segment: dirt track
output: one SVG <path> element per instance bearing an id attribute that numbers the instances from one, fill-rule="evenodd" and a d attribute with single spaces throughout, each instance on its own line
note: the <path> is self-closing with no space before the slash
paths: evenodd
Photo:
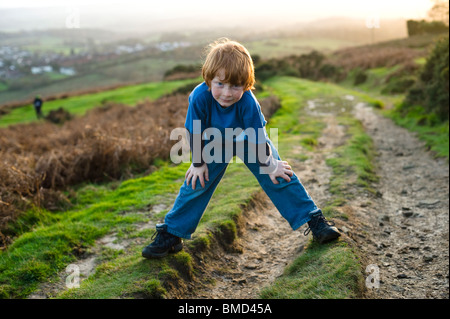
<path id="1" fill-rule="evenodd" d="M 378 153 L 378 174 L 380 178 L 378 189 L 380 196 L 368 205 L 362 201 L 353 203 L 355 215 L 364 225 L 360 242 L 362 248 L 375 265 L 379 266 L 381 283 L 379 289 L 372 289 L 371 298 L 449 298 L 449 168 L 446 160 L 433 158 L 422 142 L 407 130 L 397 127 L 388 119 L 376 115 L 373 110 L 362 105 L 358 105 L 355 110 L 357 118 L 361 120 L 373 140 Z"/>
<path id="2" fill-rule="evenodd" d="M 411 133 L 394 125 L 392 121 L 376 114 L 372 109 L 348 96 L 341 99 L 342 106 L 353 108 L 352 112 L 363 124 L 368 134 L 372 137 L 377 153 L 377 174 L 381 180 L 376 186 L 377 196 L 360 197 L 347 203 L 343 208 L 350 217 L 349 221 L 337 223 L 344 235 L 354 241 L 363 254 L 364 267 L 372 265 L 378 270 L 379 287 L 367 289 L 364 298 L 449 298 L 449 252 L 449 170 L 446 160 L 433 158 L 424 145 Z M 210 274 L 213 284 L 198 285 L 190 298 L 256 298 L 260 290 L 283 272 L 284 267 L 300 254 L 308 239 L 303 236 L 304 225 L 297 231 L 293 232 L 268 199 L 262 192 L 256 200 L 257 204 L 245 214 L 246 225 L 240 240 L 242 253 L 231 253 L 219 254 Z M 327 101 L 308 101 L 309 113 L 322 119 L 327 125 L 320 140 L 318 149 L 313 152 L 307 152 L 299 147 L 294 152 L 306 152 L 309 158 L 305 163 L 288 160 L 314 200 L 319 204 L 328 198 L 327 186 L 331 173 L 325 162 L 326 157 L 333 156 L 333 149 L 345 142 L 345 130 L 335 119 L 336 111 L 329 108 Z M 367 276 L 374 274 L 373 269 L 367 271 Z"/>

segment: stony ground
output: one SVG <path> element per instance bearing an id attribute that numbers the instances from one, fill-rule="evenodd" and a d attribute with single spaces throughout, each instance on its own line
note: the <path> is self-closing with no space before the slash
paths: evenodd
<path id="1" fill-rule="evenodd" d="M 397 127 L 388 119 L 376 115 L 373 110 L 359 104 L 355 110 L 357 118 L 361 119 L 374 142 L 378 153 L 378 173 L 380 180 L 378 187 L 380 196 L 372 203 L 368 205 L 364 202 L 354 203 L 355 214 L 364 224 L 360 243 L 365 252 L 379 269 L 381 283 L 379 289 L 372 289 L 372 297 L 385 298 L 449 298 L 449 168 L 446 160 L 433 158 L 422 142 L 405 129 Z"/>

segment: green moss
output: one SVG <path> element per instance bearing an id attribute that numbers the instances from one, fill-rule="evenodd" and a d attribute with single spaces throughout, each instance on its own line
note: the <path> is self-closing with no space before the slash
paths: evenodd
<path id="1" fill-rule="evenodd" d="M 169 261 L 173 268 L 177 270 L 180 275 L 184 278 L 188 279 L 192 279 L 193 277 L 194 270 L 192 258 L 190 254 L 185 251 L 182 251 L 170 256 L 170 261 Z"/>
<path id="2" fill-rule="evenodd" d="M 363 285 L 361 274 L 362 270 L 360 263 L 352 249 L 344 242 L 336 242 L 323 245 L 311 242 L 301 256 L 295 259 L 286 269 L 283 275 L 276 280 L 274 284 L 262 290 L 260 297 L 266 299 L 341 299 L 356 298 L 360 297 L 361 286 Z"/>
<path id="3" fill-rule="evenodd" d="M 229 245 L 232 244 L 237 237 L 237 228 L 235 222 L 230 220 L 226 220 L 226 221 L 221 222 L 219 226 L 218 227 L 219 237 L 224 243 Z"/>
<path id="4" fill-rule="evenodd" d="M 177 281 L 180 279 L 178 271 L 174 270 L 176 269 L 169 268 L 168 269 L 164 269 L 158 273 L 158 279 L 163 282 L 168 281 Z"/>
<path id="5" fill-rule="evenodd" d="M 206 234 L 199 236 L 197 236 L 192 240 L 188 242 L 188 245 L 191 250 L 197 252 L 201 252 L 205 251 L 211 247 L 211 242 L 213 238 L 213 234 L 211 233 L 206 233 Z"/>
<path id="6" fill-rule="evenodd" d="M 160 281 L 156 279 L 151 279 L 149 280 L 145 280 L 139 281 L 135 283 L 131 293 L 126 293 L 125 296 L 129 296 L 133 298 L 156 299 L 164 299 L 167 292 L 162 286 Z"/>

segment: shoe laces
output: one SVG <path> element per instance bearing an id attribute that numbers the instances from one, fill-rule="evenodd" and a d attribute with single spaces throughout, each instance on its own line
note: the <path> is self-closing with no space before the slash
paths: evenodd
<path id="1" fill-rule="evenodd" d="M 164 234 L 165 236 L 165 231 L 163 230 L 158 230 L 152 235 L 151 240 L 154 240 L 155 245 L 156 244 L 160 244 L 163 240 Z"/>
<path id="2" fill-rule="evenodd" d="M 311 232 L 313 228 L 315 228 L 321 224 L 323 225 L 334 226 L 335 226 L 335 223 L 332 221 L 328 221 L 322 214 L 318 216 L 315 216 L 310 220 L 308 228 L 304 231 L 304 235 L 306 236 Z"/>

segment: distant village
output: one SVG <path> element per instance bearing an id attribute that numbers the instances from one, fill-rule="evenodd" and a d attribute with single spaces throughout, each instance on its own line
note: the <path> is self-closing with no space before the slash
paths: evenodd
<path id="1" fill-rule="evenodd" d="M 26 76 L 48 73 L 59 74 L 62 76 L 72 76 L 77 74 L 77 66 L 93 62 L 98 62 L 111 59 L 124 54 L 131 54 L 149 49 L 161 52 L 170 51 L 179 48 L 191 46 L 190 42 L 158 42 L 160 43 L 144 44 L 139 43 L 132 45 L 125 45 L 121 44 L 100 52 L 79 51 L 70 50 L 70 54 L 66 54 L 51 52 L 36 52 L 29 50 L 22 49 L 14 46 L 0 45 L 0 80 L 11 80 Z"/>

